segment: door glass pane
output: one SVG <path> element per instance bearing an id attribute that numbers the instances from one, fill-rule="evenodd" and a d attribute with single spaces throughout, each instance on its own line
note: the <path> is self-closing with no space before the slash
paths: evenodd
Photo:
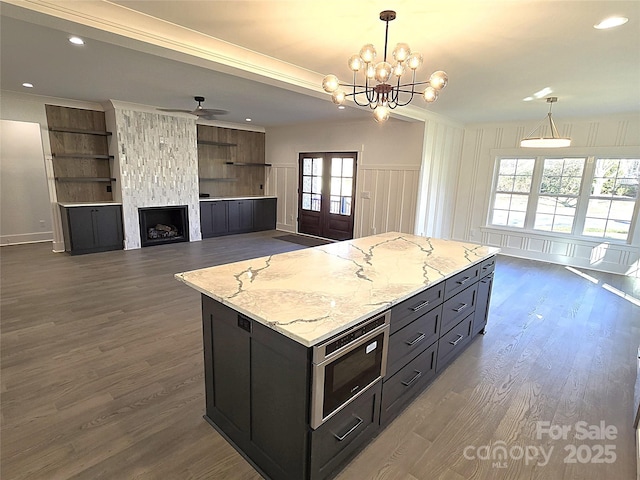
<path id="1" fill-rule="evenodd" d="M 331 180 L 331 186 L 330 195 L 339 195 L 341 194 L 340 187 L 341 185 L 340 178 L 332 177 Z"/>
<path id="2" fill-rule="evenodd" d="M 322 176 L 318 177 L 314 176 L 313 178 L 312 176 L 312 193 L 321 193 L 322 189 Z"/>
<path id="3" fill-rule="evenodd" d="M 311 210 L 314 211 L 320 211 L 321 201 L 321 195 L 313 194 L 311 197 Z"/>
<path id="4" fill-rule="evenodd" d="M 340 177 L 342 174 L 342 158 L 332 158 L 331 169 L 331 176 L 336 177 Z"/>
<path id="5" fill-rule="evenodd" d="M 310 158 L 304 158 L 303 161 L 303 175 L 311 175 L 312 173 L 312 159 Z"/>
<path id="6" fill-rule="evenodd" d="M 354 159 L 352 158 L 344 158 L 342 164 L 343 162 L 342 171 L 342 176 L 344 177 L 348 177 L 352 178 L 353 176 L 353 165 Z"/>
<path id="7" fill-rule="evenodd" d="M 312 174 L 315 176 L 322 176 L 322 163 L 323 159 L 321 158 L 314 158 L 313 161 L 313 165 Z"/>
<path id="8" fill-rule="evenodd" d="M 312 181 L 310 176 L 303 176 L 303 186 L 302 188 L 303 192 L 311 192 L 311 189 Z"/>
<path id="9" fill-rule="evenodd" d="M 338 214 L 341 213 L 340 210 L 340 197 L 338 196 L 331 195 L 330 200 L 330 213 L 334 214 Z"/>
<path id="10" fill-rule="evenodd" d="M 350 215 L 351 213 L 351 197 L 341 197 L 341 209 L 340 213 L 344 215 Z"/>
<path id="11" fill-rule="evenodd" d="M 307 193 L 303 193 L 302 196 L 302 208 L 308 210 L 312 209 L 311 208 L 311 195 Z"/>
<path id="12" fill-rule="evenodd" d="M 344 195 L 348 195 L 350 196 L 352 192 L 352 178 L 343 178 L 342 181 L 342 194 Z"/>

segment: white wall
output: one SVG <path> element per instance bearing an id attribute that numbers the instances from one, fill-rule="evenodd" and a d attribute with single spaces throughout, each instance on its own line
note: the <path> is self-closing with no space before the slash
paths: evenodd
<path id="1" fill-rule="evenodd" d="M 427 228 L 424 221 L 427 209 L 419 205 L 417 199 L 421 197 L 430 208 L 434 208 L 434 198 L 419 195 L 421 183 L 426 190 L 433 186 L 433 179 L 442 173 L 441 165 L 448 165 L 452 159 L 454 164 L 458 162 L 449 155 L 458 148 L 462 137 L 462 130 L 457 128 L 457 141 L 451 141 L 452 131 L 456 129 L 438 122 L 406 122 L 392 119 L 381 125 L 367 119 L 360 122 L 298 125 L 266 129 L 266 162 L 273 165 L 268 172 L 266 193 L 278 197 L 277 229 L 295 232 L 297 227 L 298 154 L 304 152 L 339 152 L 354 151 L 358 152 L 356 187 L 354 238 L 389 231 L 416 233 L 416 218 L 419 217 L 420 233 L 431 235 L 434 230 L 431 225 Z M 449 169 L 440 178 L 444 182 L 453 180 L 454 187 L 456 178 Z M 425 157 L 429 163 L 425 173 L 420 174 Z M 441 218 L 440 225 L 447 225 L 447 218 Z M 447 217 L 446 210 L 442 216 Z"/>
<path id="2" fill-rule="evenodd" d="M 34 169 L 21 169 L 18 182 L 34 187 L 13 190 L 8 204 L 23 209 L 20 225 L 14 223 L 10 232 L 11 238 L 2 238 L 2 244 L 26 241 L 43 241 L 40 220 L 45 220 L 45 228 L 51 231 L 46 240 L 52 240 L 53 251 L 64 251 L 64 241 L 56 195 L 51 152 L 47 127 L 45 104 L 97 110 L 103 110 L 100 104 L 11 92 L 0 91 L 0 119 L 38 124 L 40 131 L 40 137 L 30 139 L 28 148 L 35 154 L 36 149 L 39 153 L 39 161 L 40 169 L 35 168 L 36 160 L 33 160 Z M 46 213 L 42 197 L 48 196 L 48 204 Z M 38 235 L 34 237 L 33 224 L 38 226 Z M 42 193 L 34 197 L 34 191 L 38 187 Z M 4 195 L 2 199 L 3 206 L 6 205 Z M 42 174 L 46 180 L 42 185 Z M 32 202 L 37 202 L 38 206 L 34 207 Z M 19 171 L 14 170 L 14 176 Z M 2 173 L 4 178 L 4 167 Z"/>
<path id="3" fill-rule="evenodd" d="M 48 193 L 43 151 L 39 123 L 0 120 L 0 244 L 4 245 L 21 243 L 53 240 L 51 208 Z"/>
<path id="4" fill-rule="evenodd" d="M 466 126 L 462 150 L 460 176 L 457 188 L 453 229 L 453 238 L 501 247 L 504 253 L 551 262 L 624 274 L 640 275 L 640 235 L 637 224 L 633 243 L 628 245 L 598 240 L 572 239 L 555 234 L 550 235 L 534 232 L 515 232 L 487 226 L 487 221 L 495 160 L 498 155 L 558 155 L 561 150 L 542 151 L 538 149 L 521 149 L 518 141 L 536 126 L 536 121 L 529 124 L 479 124 Z M 565 155 L 585 155 L 611 151 L 623 152 L 640 156 L 640 118 L 636 115 L 620 115 L 597 118 L 556 121 L 561 136 L 571 136 L 572 146 L 561 151 Z"/>

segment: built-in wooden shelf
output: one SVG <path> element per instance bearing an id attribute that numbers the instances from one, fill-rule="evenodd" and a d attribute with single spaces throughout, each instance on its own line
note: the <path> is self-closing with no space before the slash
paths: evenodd
<path id="1" fill-rule="evenodd" d="M 55 180 L 62 182 L 107 182 L 116 181 L 116 178 L 108 177 L 55 177 Z"/>
<path id="2" fill-rule="evenodd" d="M 224 163 L 228 165 L 243 166 L 250 166 L 269 167 L 273 165 L 267 163 L 247 162 L 226 162 Z"/>
<path id="3" fill-rule="evenodd" d="M 236 182 L 239 180 L 236 178 L 215 178 L 200 177 L 200 180 L 203 181 L 208 181 L 227 182 Z"/>
<path id="4" fill-rule="evenodd" d="M 67 133 L 82 134 L 102 136 L 111 136 L 113 132 L 101 131 L 95 131 L 79 129 L 60 127 L 49 127 L 49 131 L 56 132 Z"/>
<path id="5" fill-rule="evenodd" d="M 200 145 L 222 146 L 237 146 L 237 144 L 235 143 L 220 142 L 214 141 L 201 140 L 197 140 L 197 144 Z"/>
<path id="6" fill-rule="evenodd" d="M 101 159 L 112 159 L 115 157 L 111 155 L 88 154 L 76 153 L 53 153 L 52 156 L 58 158 L 78 158 Z"/>

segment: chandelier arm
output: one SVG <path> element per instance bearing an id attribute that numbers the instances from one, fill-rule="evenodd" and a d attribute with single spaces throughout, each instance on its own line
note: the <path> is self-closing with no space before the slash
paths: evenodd
<path id="1" fill-rule="evenodd" d="M 397 103 L 397 106 L 405 106 L 409 104 L 413 100 L 415 93 L 416 92 L 403 92 L 406 93 L 411 93 L 409 100 L 403 103 Z"/>
<path id="2" fill-rule="evenodd" d="M 555 125 L 552 119 L 551 112 L 548 113 L 548 118 L 550 126 L 552 137 L 553 138 L 558 138 L 560 137 L 557 130 Z"/>
<path id="3" fill-rule="evenodd" d="M 529 134 L 527 134 L 525 138 L 531 138 L 533 133 L 537 131 L 546 121 L 546 119 L 543 119 L 542 121 L 538 123 L 536 127 L 529 132 Z M 540 138 L 542 138 L 541 135 Z"/>

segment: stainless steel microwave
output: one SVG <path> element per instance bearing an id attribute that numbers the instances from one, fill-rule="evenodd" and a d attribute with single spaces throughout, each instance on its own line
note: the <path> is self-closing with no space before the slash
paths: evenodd
<path id="1" fill-rule="evenodd" d="M 371 318 L 353 327 L 341 334 L 313 347 L 312 384 L 310 425 L 314 430 L 370 387 L 386 373 L 390 323 L 390 311 Z"/>

